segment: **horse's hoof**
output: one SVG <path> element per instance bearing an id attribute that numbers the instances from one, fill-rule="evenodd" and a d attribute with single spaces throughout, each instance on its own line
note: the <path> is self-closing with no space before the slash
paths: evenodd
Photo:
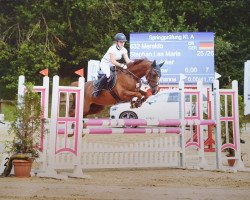
<path id="1" fill-rule="evenodd" d="M 137 108 L 141 106 L 142 105 L 138 102 L 135 103 L 135 108 Z"/>

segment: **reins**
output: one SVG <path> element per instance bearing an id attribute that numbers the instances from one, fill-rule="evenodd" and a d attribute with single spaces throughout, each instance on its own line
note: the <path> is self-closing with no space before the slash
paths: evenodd
<path id="1" fill-rule="evenodd" d="M 115 66 L 114 70 L 119 73 L 116 74 L 118 75 L 120 72 L 122 76 L 122 72 L 125 76 L 127 75 L 131 78 L 136 81 L 135 88 L 138 91 L 136 92 L 140 92 L 140 89 L 142 85 L 142 83 L 145 84 L 149 85 L 151 89 L 155 89 L 155 88 L 158 84 L 158 82 L 156 78 L 156 74 L 158 78 L 159 76 L 158 70 L 153 67 L 153 63 L 154 65 L 156 64 L 155 61 L 149 66 L 152 68 L 148 68 L 148 66 L 145 67 L 144 70 L 146 69 L 146 71 L 139 71 L 144 69 L 140 66 L 136 66 L 136 68 L 134 68 L 135 64 L 138 65 L 141 61 L 138 62 L 134 62 L 133 65 L 128 65 L 130 66 L 126 69 L 123 69 Z M 111 96 L 117 101 L 115 102 L 122 102 L 121 98 L 120 98 L 112 88 L 110 91 Z M 145 81 L 140 77 L 145 76 L 147 80 Z M 132 81 L 127 80 L 125 84 L 129 83 Z"/>
<path id="2" fill-rule="evenodd" d="M 128 69 L 124 70 L 120 68 L 117 68 L 123 73 L 125 73 L 131 75 L 134 80 L 136 80 L 136 82 L 140 85 L 136 85 L 136 88 L 140 88 L 142 84 L 141 82 L 142 82 L 141 78 L 140 78 L 133 73 L 129 70 Z"/>
<path id="3" fill-rule="evenodd" d="M 120 68 L 118 68 L 121 72 L 126 73 L 132 76 L 134 79 L 135 80 L 136 80 L 138 84 L 139 82 L 139 87 L 141 87 L 142 83 L 145 84 L 150 85 L 150 82 L 153 80 L 150 76 L 152 70 L 154 70 L 152 67 L 149 72 L 145 75 L 146 79 L 149 75 L 149 81 L 146 80 L 145 82 L 142 78 L 140 78 L 130 71 L 129 69 L 125 70 L 124 70 Z M 159 84 L 153 85 L 151 84 L 152 87 L 154 87 L 158 85 Z M 156 72 L 158 75 L 157 71 Z M 137 87 L 138 89 L 138 86 Z"/>

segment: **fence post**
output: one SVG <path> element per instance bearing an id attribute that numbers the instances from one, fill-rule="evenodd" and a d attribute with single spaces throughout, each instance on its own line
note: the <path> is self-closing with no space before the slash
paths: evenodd
<path id="1" fill-rule="evenodd" d="M 221 129 L 220 112 L 220 99 L 219 86 L 219 82 L 220 81 L 216 80 L 214 82 L 214 89 L 213 93 L 214 97 L 214 115 L 216 123 L 215 133 L 215 137 L 216 157 L 216 169 L 221 169 L 222 167 L 221 147 L 222 146 L 221 135 Z"/>
<path id="2" fill-rule="evenodd" d="M 24 87 L 25 79 L 25 78 L 22 74 L 20 77 L 19 75 L 18 86 L 18 106 L 22 101 L 22 99 L 24 94 L 25 86 Z"/>
<path id="3" fill-rule="evenodd" d="M 44 157 L 46 157 L 45 163 L 47 160 L 47 165 L 44 173 L 39 173 L 38 176 L 43 177 L 50 177 L 60 179 L 67 179 L 68 177 L 64 175 L 58 175 L 55 169 L 55 147 L 56 137 L 57 121 L 56 121 L 58 113 L 58 101 L 59 95 L 58 97 L 59 81 L 59 76 L 54 76 L 53 79 L 52 98 L 51 113 L 50 130 L 48 140 L 48 146 L 49 146 L 48 150 L 48 154 Z"/>
<path id="4" fill-rule="evenodd" d="M 235 152 L 236 162 L 234 166 L 237 170 L 244 170 L 245 168 L 241 158 L 240 134 L 239 117 L 239 113 L 238 96 L 238 81 L 234 80 L 232 83 L 232 88 L 235 94 L 234 97 L 235 99 L 231 101 L 235 102 L 235 106 L 234 110 L 235 114 L 234 115 L 235 125 L 236 135 L 235 133 L 236 139 L 235 137 L 236 143 L 236 150 Z"/>
<path id="5" fill-rule="evenodd" d="M 204 138 L 203 129 L 201 129 L 201 125 L 199 124 L 198 124 L 200 133 L 199 136 L 200 134 L 199 142 L 200 140 L 199 157 L 200 162 L 199 164 L 201 168 L 203 168 L 207 166 L 207 163 L 205 158 L 204 145 Z M 198 80 L 197 85 L 197 89 L 199 92 L 199 100 L 198 98 L 199 106 L 198 104 L 199 112 L 199 117 L 200 115 L 199 119 L 200 121 L 203 120 L 203 84 L 201 80 Z"/>
<path id="6" fill-rule="evenodd" d="M 78 82 L 78 86 L 80 89 L 79 103 L 78 101 L 77 105 L 79 105 L 79 107 L 75 109 L 79 109 L 77 113 L 78 113 L 78 116 L 74 116 L 78 119 L 77 120 L 76 124 L 78 124 L 78 126 L 76 126 L 76 132 L 78 132 L 77 145 L 76 156 L 77 156 L 76 160 L 76 164 L 75 164 L 73 173 L 69 175 L 71 176 L 70 177 L 84 178 L 88 178 L 88 176 L 83 174 L 81 162 L 81 158 L 82 142 L 83 123 L 83 118 L 84 100 L 84 87 L 85 81 L 84 77 L 80 77 Z"/>
<path id="7" fill-rule="evenodd" d="M 184 80 L 180 80 L 179 83 L 179 94 L 180 92 L 179 99 L 179 116 L 181 123 L 180 143 L 181 152 L 180 155 L 180 165 L 183 169 L 186 165 L 185 146 L 186 141 L 185 138 L 185 126 L 186 128 L 185 119 L 185 115 L 184 111 L 185 107 L 185 102 L 184 85 Z"/>

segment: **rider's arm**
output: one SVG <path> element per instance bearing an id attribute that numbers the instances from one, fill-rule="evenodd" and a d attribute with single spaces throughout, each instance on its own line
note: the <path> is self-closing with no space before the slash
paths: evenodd
<path id="1" fill-rule="evenodd" d="M 123 56 L 126 63 L 126 64 L 130 64 L 128 63 L 132 62 L 134 61 L 130 59 L 129 60 L 128 53 L 124 53 Z"/>
<path id="2" fill-rule="evenodd" d="M 115 55 L 111 53 L 109 54 L 110 56 L 110 60 L 112 64 L 116 66 L 121 67 L 122 64 L 117 61 L 116 62 Z"/>

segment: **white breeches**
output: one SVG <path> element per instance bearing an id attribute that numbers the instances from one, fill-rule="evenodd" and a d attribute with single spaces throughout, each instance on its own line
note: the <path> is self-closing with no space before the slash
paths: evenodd
<path id="1" fill-rule="evenodd" d="M 110 76 L 110 68 L 109 63 L 101 62 L 100 65 L 100 67 L 103 73 L 105 73 L 107 78 L 111 77 Z"/>

